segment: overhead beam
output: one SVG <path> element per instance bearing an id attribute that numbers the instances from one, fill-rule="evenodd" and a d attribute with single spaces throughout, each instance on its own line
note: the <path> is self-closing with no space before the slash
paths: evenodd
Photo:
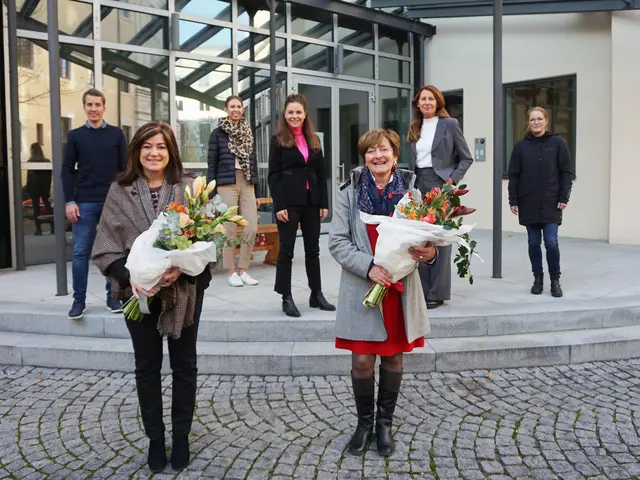
<path id="1" fill-rule="evenodd" d="M 337 0 L 290 0 L 290 3 L 307 6 L 307 7 L 356 18 L 373 23 L 384 25 L 388 27 L 404 30 L 408 32 L 428 37 L 432 37 L 435 33 L 435 27 L 426 23 L 418 22 L 396 15 L 377 10 L 360 5 Z"/>
<path id="2" fill-rule="evenodd" d="M 526 15 L 572 13 L 578 13 L 640 9 L 640 0 L 578 0 L 574 1 L 568 0 L 505 0 L 503 8 L 503 15 Z M 492 2 L 486 1 L 468 2 L 464 4 L 458 0 L 441 1 L 437 3 L 431 3 L 425 4 L 425 0 L 420 0 L 424 3 L 422 7 L 408 7 L 407 16 L 414 19 L 423 18 L 433 19 L 438 18 L 446 18 L 492 16 L 493 12 Z"/>

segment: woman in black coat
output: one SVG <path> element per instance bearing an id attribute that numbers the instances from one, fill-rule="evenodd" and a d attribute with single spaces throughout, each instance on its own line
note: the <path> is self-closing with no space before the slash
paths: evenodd
<path id="1" fill-rule="evenodd" d="M 509 201 L 512 212 L 519 217 L 519 223 L 527 228 L 530 259 L 534 276 L 534 283 L 531 289 L 531 294 L 541 294 L 543 290 L 543 272 L 541 242 L 544 237 L 547 261 L 551 282 L 551 294 L 555 297 L 562 297 L 563 293 L 560 284 L 560 254 L 558 242 L 558 227 L 562 222 L 562 213 L 568 204 L 574 176 L 570 151 L 562 138 L 547 130 L 548 114 L 543 107 L 534 107 L 528 111 L 528 132 L 524 139 L 516 144 L 512 153 L 509 168 Z"/>
<path id="2" fill-rule="evenodd" d="M 335 307 L 328 302 L 322 294 L 319 255 L 319 244 L 320 224 L 328 215 L 328 203 L 327 180 L 324 168 L 324 159 L 319 138 L 315 133 L 311 122 L 305 97 L 298 94 L 292 94 L 287 97 L 275 135 L 271 139 L 268 180 L 279 233 L 279 250 L 274 290 L 282 295 L 282 308 L 286 315 L 299 318 L 300 313 L 293 300 L 291 293 L 291 275 L 295 241 L 299 224 L 302 231 L 305 253 L 305 263 L 309 286 L 311 290 L 309 302 L 310 307 L 334 312 Z"/>

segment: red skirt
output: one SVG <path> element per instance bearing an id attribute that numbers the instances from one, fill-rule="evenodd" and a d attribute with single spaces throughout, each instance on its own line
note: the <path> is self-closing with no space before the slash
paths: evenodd
<path id="1" fill-rule="evenodd" d="M 421 337 L 409 343 L 406 337 L 405 325 L 401 297 L 401 290 L 391 287 L 382 302 L 382 312 L 385 329 L 387 333 L 387 339 L 381 342 L 373 341 L 362 341 L 337 338 L 335 344 L 336 348 L 348 350 L 357 354 L 374 354 L 382 356 L 391 356 L 397 353 L 404 352 L 410 352 L 415 348 L 424 346 L 424 337 Z M 374 254 L 378 236 L 377 225 L 367 225 L 368 234 Z"/>

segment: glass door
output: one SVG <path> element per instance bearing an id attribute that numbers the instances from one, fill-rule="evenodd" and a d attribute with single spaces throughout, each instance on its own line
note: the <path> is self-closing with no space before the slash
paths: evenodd
<path id="1" fill-rule="evenodd" d="M 309 105 L 309 115 L 320 138 L 324 154 L 328 193 L 331 205 L 329 215 L 322 230 L 327 231 L 339 188 L 349 177 L 349 171 L 363 163 L 357 152 L 357 143 L 360 136 L 374 126 L 374 105 L 373 86 L 349 82 L 337 82 L 323 79 L 304 77 L 294 77 L 293 91 L 304 95 Z"/>

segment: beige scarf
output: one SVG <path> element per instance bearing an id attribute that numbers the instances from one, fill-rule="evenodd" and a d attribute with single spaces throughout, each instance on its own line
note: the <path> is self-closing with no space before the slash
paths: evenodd
<path id="1" fill-rule="evenodd" d="M 184 187 L 194 180 L 183 176 L 182 183 L 171 185 L 165 182 L 162 186 L 159 197 L 158 208 L 154 210 L 148 185 L 144 179 L 138 179 L 132 186 L 123 186 L 115 182 L 111 185 L 98 226 L 91 258 L 104 275 L 116 260 L 126 258 L 136 238 L 149 228 L 160 212 L 164 211 L 170 202 L 175 201 L 184 204 Z M 168 287 L 162 288 L 156 295 L 161 301 L 162 309 L 157 326 L 159 333 L 176 339 L 180 337 L 183 328 L 193 325 L 194 319 L 196 285 L 187 281 L 184 276 L 180 276 L 176 282 Z M 112 278 L 112 293 L 114 297 L 125 300 L 132 296 L 131 287 L 122 288 L 117 280 Z"/>
<path id="2" fill-rule="evenodd" d="M 235 125 L 228 116 L 220 119 L 218 125 L 227 135 L 229 139 L 229 149 L 237 158 L 241 168 L 248 181 L 251 181 L 250 155 L 253 149 L 253 135 L 250 127 L 247 121 L 243 118 Z"/>

